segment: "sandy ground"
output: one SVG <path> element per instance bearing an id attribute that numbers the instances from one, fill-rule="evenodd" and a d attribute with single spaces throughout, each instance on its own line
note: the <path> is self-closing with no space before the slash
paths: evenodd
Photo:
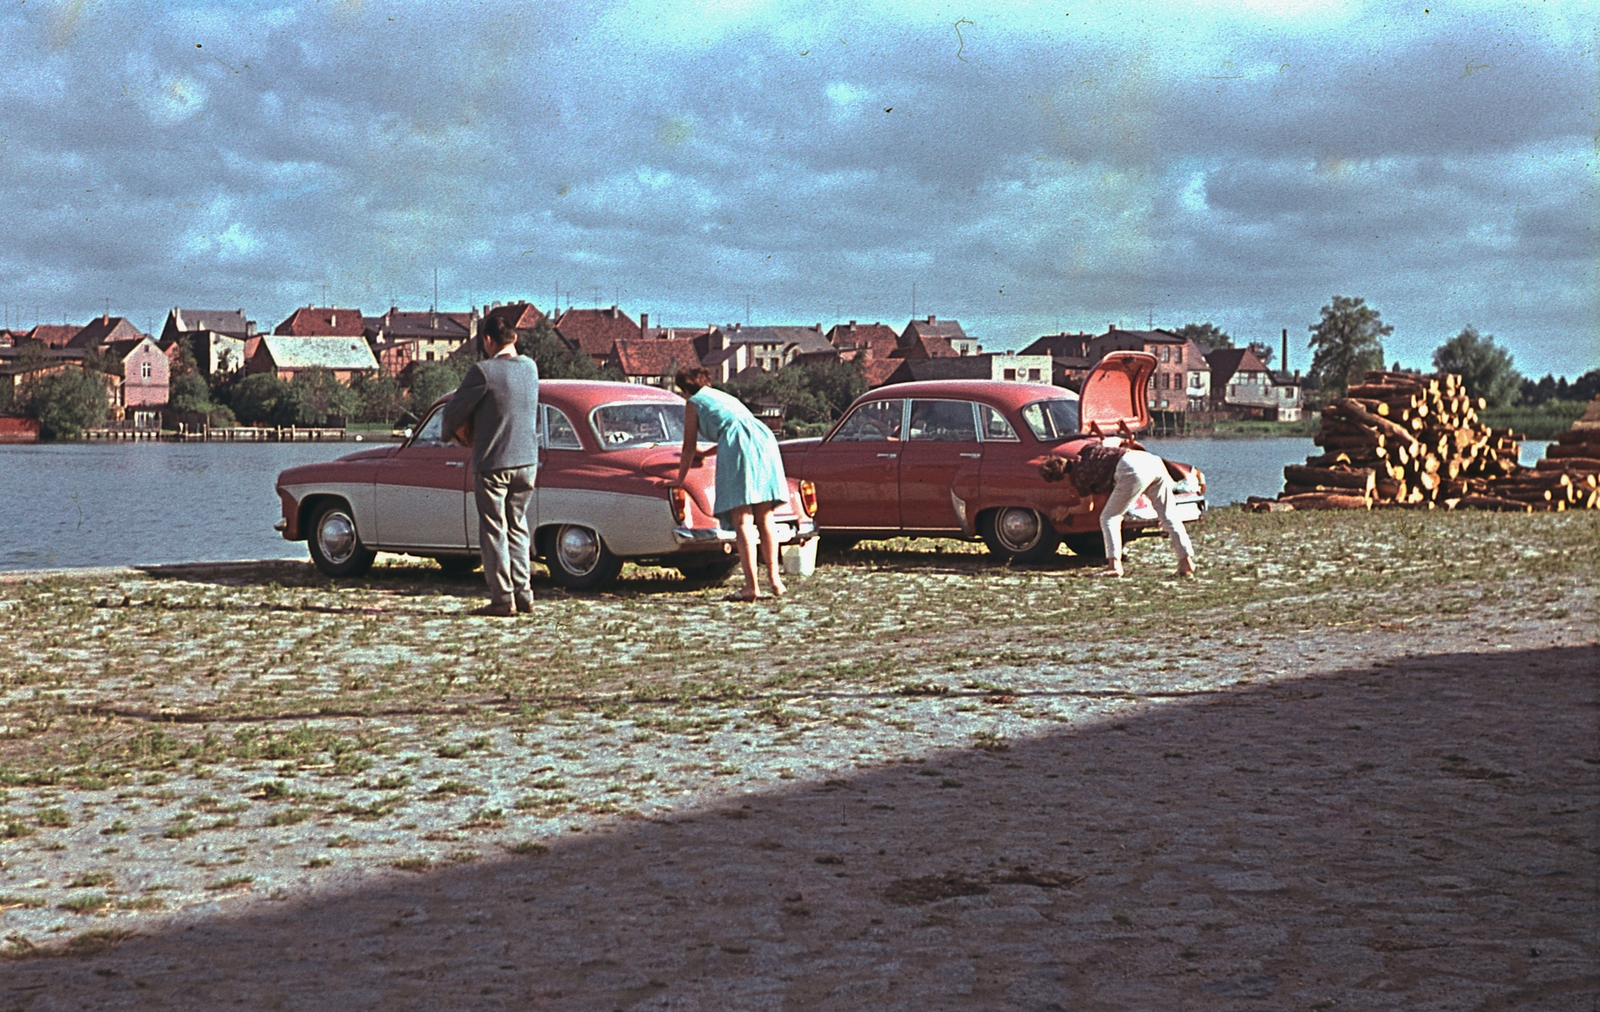
<path id="1" fill-rule="evenodd" d="M 254 799 L 245 823 L 174 841 L 154 832 L 172 817 L 144 798 L 146 820 L 96 853 L 107 819 L 71 809 L 72 828 L 5 843 L 5 893 L 60 893 L 64 882 L 102 868 L 112 897 L 165 877 L 179 882 L 166 909 L 79 917 L 49 906 L 4 913 L 12 960 L 0 963 L 0 1009 L 156 1008 L 413 1009 L 1452 1009 L 1593 1010 L 1600 999 L 1600 656 L 1586 623 L 1532 618 L 1482 634 L 1494 616 L 1463 613 L 1424 632 L 1327 630 L 1274 645 L 1224 648 L 1200 670 L 1153 671 L 1129 650 L 1087 672 L 994 670 L 1011 689 L 893 697 L 895 720 L 787 736 L 728 725 L 696 744 L 695 756 L 722 750 L 738 773 L 698 765 L 620 814 L 569 811 L 536 826 L 471 826 L 472 812 L 501 804 L 526 777 L 602 771 L 625 753 L 665 774 L 684 763 L 671 742 L 588 741 L 576 760 L 497 736 L 474 760 L 488 795 L 413 804 L 351 849 L 328 846 L 331 829 L 311 822 L 288 827 L 269 851 L 230 858 L 226 842 L 251 839 L 268 802 Z M 249 786 L 202 784 L 230 805 Z M 206 890 L 228 881 L 232 860 L 248 867 L 251 881 Z M 46 956 L 75 932 L 76 954 Z M 428 819 L 398 834 L 394 818 Z"/>

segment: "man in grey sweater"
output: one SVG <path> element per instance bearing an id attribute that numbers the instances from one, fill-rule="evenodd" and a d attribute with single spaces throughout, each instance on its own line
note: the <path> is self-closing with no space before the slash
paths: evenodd
<path id="1" fill-rule="evenodd" d="M 472 463 L 483 569 L 492 601 L 471 614 L 505 617 L 532 610 L 533 595 L 530 583 L 531 544 L 526 515 L 535 485 L 538 459 L 537 424 L 539 370 L 531 358 L 517 355 L 515 330 L 499 317 L 485 320 L 480 334 L 486 359 L 473 364 L 445 409 L 444 429 L 472 448 Z"/>

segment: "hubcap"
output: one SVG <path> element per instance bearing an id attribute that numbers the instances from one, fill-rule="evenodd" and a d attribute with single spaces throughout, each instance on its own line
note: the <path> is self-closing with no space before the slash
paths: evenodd
<path id="1" fill-rule="evenodd" d="M 1001 543 L 1009 550 L 1022 551 L 1029 549 L 1038 541 L 1041 532 L 1040 519 L 1037 513 L 1030 509 L 1018 508 L 1007 508 L 1000 513 L 996 525 L 996 532 Z"/>
<path id="2" fill-rule="evenodd" d="M 355 526 L 351 518 L 343 512 L 333 511 L 324 515 L 318 528 L 318 543 L 323 555 L 332 563 L 341 564 L 353 557 L 358 543 Z"/>
<path id="3" fill-rule="evenodd" d="M 594 569 L 599 562 L 600 552 L 600 541 L 592 530 L 576 526 L 568 526 L 561 529 L 557 539 L 557 553 L 562 567 L 568 572 L 578 576 L 586 575 Z"/>

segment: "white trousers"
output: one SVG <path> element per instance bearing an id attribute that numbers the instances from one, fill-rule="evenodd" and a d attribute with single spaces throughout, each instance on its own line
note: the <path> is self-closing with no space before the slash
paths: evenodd
<path id="1" fill-rule="evenodd" d="M 1147 496 L 1152 503 L 1162 528 L 1168 535 L 1175 553 L 1180 561 L 1193 557 L 1192 544 L 1181 521 L 1174 517 L 1173 483 L 1161 458 L 1146 451 L 1129 450 L 1125 453 L 1116 467 L 1114 487 L 1102 513 L 1100 521 L 1107 561 L 1119 561 L 1122 556 L 1122 519 L 1141 495 Z"/>

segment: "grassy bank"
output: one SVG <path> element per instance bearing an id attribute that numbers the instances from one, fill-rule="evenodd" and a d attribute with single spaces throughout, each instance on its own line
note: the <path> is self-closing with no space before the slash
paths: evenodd
<path id="1" fill-rule="evenodd" d="M 1486 410 L 1479 412 L 1480 421 L 1492 427 L 1512 429 L 1529 439 L 1552 440 L 1571 428 L 1573 422 L 1582 416 L 1587 406 L 1587 402 L 1567 401 L 1552 401 L 1540 406 L 1524 406 Z"/>

